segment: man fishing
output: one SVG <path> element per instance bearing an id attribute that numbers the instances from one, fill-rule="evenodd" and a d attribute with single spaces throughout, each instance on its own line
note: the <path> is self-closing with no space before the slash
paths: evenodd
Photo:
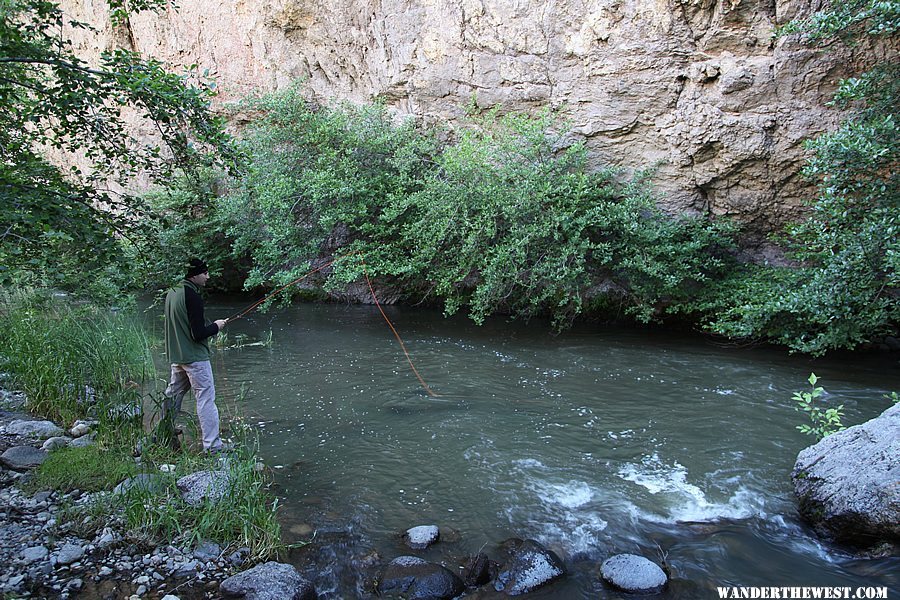
<path id="1" fill-rule="evenodd" d="M 220 319 L 208 324 L 204 315 L 204 303 L 199 291 L 209 280 L 208 266 L 201 260 L 196 258 L 190 260 L 184 280 L 167 293 L 165 304 L 165 342 L 167 358 L 171 365 L 171 377 L 166 391 L 160 432 L 176 444 L 174 421 L 180 410 L 184 395 L 191 389 L 194 393 L 202 437 L 203 448 L 206 452 L 213 453 L 221 451 L 224 446 L 220 438 L 219 415 L 215 400 L 215 392 L 208 339 L 217 334 L 225 327 L 227 319 Z"/>

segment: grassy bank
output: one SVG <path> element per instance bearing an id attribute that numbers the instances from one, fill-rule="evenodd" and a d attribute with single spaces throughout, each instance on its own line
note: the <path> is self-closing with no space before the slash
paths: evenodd
<path id="1" fill-rule="evenodd" d="M 144 408 L 153 413 L 162 395 L 151 389 L 158 379 L 150 355 L 150 341 L 135 315 L 72 303 L 43 291 L 5 292 L 0 299 L 0 369 L 7 376 L 6 386 L 26 392 L 26 409 L 37 417 L 48 418 L 68 429 L 78 419 L 94 421 L 95 444 L 84 447 L 65 447 L 52 451 L 27 484 L 32 491 L 54 489 L 93 492 L 109 491 L 126 479 L 143 474 L 151 477 L 153 484 L 134 486 L 122 493 L 98 494 L 94 504 L 83 510 L 91 514 L 70 515 L 81 523 L 87 515 L 92 528 L 114 525 L 133 541 L 150 546 L 162 543 L 177 543 L 189 548 L 204 539 L 215 542 L 226 548 L 249 548 L 251 558 L 258 561 L 276 554 L 281 545 L 276 501 L 267 491 L 269 481 L 256 456 L 256 439 L 235 420 L 231 425 L 236 444 L 233 451 L 220 456 L 205 456 L 185 443 L 178 451 L 156 442 L 146 430 Z M 181 476 L 204 470 L 224 471 L 228 489 L 221 500 L 192 507 L 183 501 L 175 483 Z M 138 446 L 141 450 L 139 458 L 133 456 Z"/>

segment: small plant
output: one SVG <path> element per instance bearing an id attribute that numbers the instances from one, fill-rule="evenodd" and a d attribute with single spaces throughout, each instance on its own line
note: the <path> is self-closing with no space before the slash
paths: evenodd
<path id="1" fill-rule="evenodd" d="M 816 400 L 825 393 L 824 388 L 815 386 L 819 378 L 812 372 L 808 380 L 812 387 L 811 391 L 794 392 L 793 399 L 796 403 L 795 410 L 806 412 L 812 424 L 810 425 L 804 424 L 796 426 L 798 430 L 807 435 L 815 435 L 819 440 L 831 434 L 846 429 L 842 423 L 843 411 L 843 404 L 833 408 L 823 409 L 816 404 Z"/>
<path id="2" fill-rule="evenodd" d="M 895 391 L 888 394 L 884 394 L 883 397 L 891 401 L 895 404 L 900 403 L 900 395 L 897 394 L 899 393 Z"/>

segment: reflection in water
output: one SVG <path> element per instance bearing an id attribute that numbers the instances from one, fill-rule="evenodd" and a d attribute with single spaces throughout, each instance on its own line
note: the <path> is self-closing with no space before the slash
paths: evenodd
<path id="1" fill-rule="evenodd" d="M 450 535 L 421 556 L 453 566 L 483 548 L 490 554 L 507 537 L 535 538 L 564 557 L 571 572 L 566 580 L 532 596 L 538 598 L 617 597 L 598 582 L 597 561 L 618 552 L 634 552 L 658 561 L 665 557 L 674 578 L 669 598 L 715 597 L 715 586 L 730 585 L 898 585 L 899 560 L 857 561 L 812 537 L 797 519 L 789 476 L 797 452 L 813 440 L 794 429 L 803 417 L 792 408 L 791 397 L 814 369 L 834 401 L 845 405 L 847 423 L 862 422 L 888 407 L 881 395 L 900 386 L 896 360 L 885 356 L 814 362 L 771 350 L 734 350 L 715 347 L 702 340 L 623 329 L 586 328 L 554 337 L 542 326 L 492 322 L 482 327 L 427 311 L 393 309 L 390 313 L 426 382 L 441 396 L 431 398 L 422 389 L 375 307 L 302 305 L 236 322 L 229 332 L 260 339 L 271 327 L 275 346 L 222 351 L 214 359 L 222 411 L 237 410 L 257 426 L 263 457 L 275 470 L 286 535 L 305 539 L 315 529 L 315 550 L 297 551 L 292 559 L 313 574 L 322 598 L 356 597 L 364 593 L 367 566 L 408 552 L 398 534 L 414 525 L 435 524 Z M 209 303 L 208 315 L 233 313 L 241 303 Z M 242 386 L 248 390 L 245 404 L 230 407 Z"/>

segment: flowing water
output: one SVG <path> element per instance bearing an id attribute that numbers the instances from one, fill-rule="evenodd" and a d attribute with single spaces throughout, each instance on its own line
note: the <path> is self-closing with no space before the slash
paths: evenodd
<path id="1" fill-rule="evenodd" d="M 430 397 L 419 384 L 385 322 L 374 306 L 299 305 L 252 316 L 228 326 L 231 340 L 243 333 L 252 342 L 272 330 L 273 346 L 220 350 L 213 360 L 222 412 L 232 412 L 241 388 L 246 394 L 238 409 L 260 434 L 261 455 L 274 470 L 287 540 L 314 539 L 313 545 L 292 555 L 299 566 L 314 577 L 321 598 L 355 598 L 364 592 L 363 566 L 376 554 L 384 561 L 409 553 L 398 534 L 415 525 L 439 525 L 444 540 L 419 555 L 456 569 L 459 562 L 481 550 L 498 559 L 497 544 L 510 537 L 533 538 L 557 552 L 567 564 L 568 577 L 532 595 L 537 598 L 619 598 L 599 582 L 598 565 L 606 556 L 627 551 L 668 563 L 672 578 L 668 598 L 714 598 L 716 586 L 887 586 L 893 598 L 900 587 L 900 559 L 860 560 L 814 537 L 798 518 L 789 475 L 798 451 L 814 441 L 794 428 L 806 418 L 794 410 L 791 393 L 807 387 L 807 375 L 814 370 L 828 392 L 827 401 L 845 405 L 845 424 L 855 424 L 876 416 L 891 404 L 882 394 L 900 388 L 896 354 L 815 360 L 789 356 L 782 350 L 723 348 L 703 338 L 592 325 L 553 337 L 543 322 L 526 324 L 495 320 L 481 326 L 429 310 L 387 309 L 420 372 L 438 397 Z M 244 304 L 215 300 L 206 307 L 210 319 L 232 314 Z"/>

